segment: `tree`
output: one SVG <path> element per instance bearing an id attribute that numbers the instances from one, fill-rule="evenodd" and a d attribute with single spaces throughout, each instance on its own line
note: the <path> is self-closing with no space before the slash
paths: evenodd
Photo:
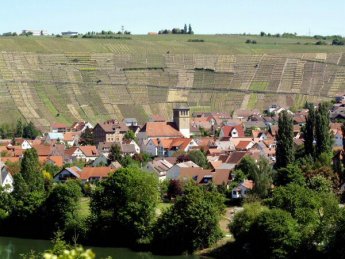
<path id="1" fill-rule="evenodd" d="M 254 202 L 256 203 L 245 204 L 243 210 L 235 214 L 233 221 L 229 224 L 229 228 L 231 232 L 235 238 L 237 243 L 238 242 L 242 244 L 249 243 L 250 243 L 256 239 L 256 237 L 252 236 L 252 227 L 255 222 L 257 222 L 259 215 L 263 212 L 268 210 L 268 208 L 264 206 L 257 202 Z"/>
<path id="2" fill-rule="evenodd" d="M 208 163 L 207 159 L 205 155 L 202 151 L 198 150 L 193 150 L 188 153 L 189 159 L 199 166 L 203 168 L 208 168 Z"/>
<path id="3" fill-rule="evenodd" d="M 111 146 L 109 153 L 108 159 L 112 162 L 117 161 L 121 163 L 122 156 L 121 147 L 117 144 L 115 144 Z"/>
<path id="4" fill-rule="evenodd" d="M 189 34 L 194 34 L 194 32 L 193 32 L 191 24 L 189 24 L 188 33 Z"/>
<path id="5" fill-rule="evenodd" d="M 278 131 L 276 139 L 277 143 L 276 152 L 276 162 L 275 167 L 278 169 L 286 166 L 294 161 L 294 149 L 293 136 L 294 138 L 293 131 L 293 123 L 292 118 L 288 115 L 287 111 L 284 111 L 279 114 L 278 127 Z"/>
<path id="6" fill-rule="evenodd" d="M 93 145 L 94 143 L 94 136 L 92 131 L 93 130 L 88 127 L 87 127 L 83 133 L 81 134 L 79 143 L 82 145 Z"/>
<path id="7" fill-rule="evenodd" d="M 22 137 L 23 135 L 23 124 L 20 118 L 19 120 L 17 120 L 16 128 L 15 130 L 14 137 Z"/>
<path id="8" fill-rule="evenodd" d="M 185 24 L 184 27 L 183 33 L 186 34 L 188 33 L 187 28 L 187 24 Z"/>
<path id="9" fill-rule="evenodd" d="M 271 186 L 273 181 L 272 178 L 272 168 L 267 159 L 263 157 L 260 157 L 258 163 L 253 172 L 253 180 L 255 184 L 254 186 L 253 193 L 257 194 L 260 198 L 266 198 L 268 195 L 270 189 L 271 191 Z"/>
<path id="10" fill-rule="evenodd" d="M 245 175 L 248 179 L 253 180 L 254 180 L 254 175 L 253 173 L 256 169 L 257 168 L 255 160 L 252 157 L 248 156 L 244 156 L 242 160 L 240 162 L 236 168 L 236 170 L 241 170 Z"/>
<path id="11" fill-rule="evenodd" d="M 170 179 L 167 190 L 167 195 L 169 199 L 173 198 L 177 198 L 175 197 L 182 195 L 183 191 L 183 184 L 180 180 L 176 180 L 172 179 L 171 181 Z"/>
<path id="12" fill-rule="evenodd" d="M 296 220 L 292 217 L 290 213 L 280 209 L 271 209 L 273 210 L 264 211 L 260 214 L 256 223 L 253 227 L 253 232 L 255 235 L 261 237 L 254 243 L 255 249 L 255 254 L 260 258 L 287 258 L 295 256 L 295 252 L 299 247 L 301 243 L 301 235 L 299 231 L 299 226 Z"/>
<path id="13" fill-rule="evenodd" d="M 70 225 L 73 225 L 73 221 L 80 220 L 78 217 L 79 200 L 81 196 L 81 189 L 79 185 L 74 181 L 67 181 L 66 183 L 62 184 L 55 185 L 49 194 L 43 206 L 42 211 L 43 216 L 45 221 L 46 221 L 45 228 L 48 234 L 52 233 L 58 230 L 64 231 L 65 232 Z"/>
<path id="14" fill-rule="evenodd" d="M 39 131 L 31 121 L 26 125 L 24 126 L 23 131 L 23 137 L 26 138 L 31 139 L 35 139 L 40 133 Z"/>
<path id="15" fill-rule="evenodd" d="M 32 148 L 33 149 L 27 149 L 24 153 L 23 160 L 22 158 L 21 164 L 21 168 L 20 173 L 28 187 L 30 192 L 33 191 L 44 191 L 44 180 L 43 175 L 41 172 L 37 151 L 36 150 Z"/>
<path id="16" fill-rule="evenodd" d="M 313 104 L 309 103 L 306 104 L 306 105 L 308 109 L 308 115 L 306 119 L 306 123 L 304 133 L 304 146 L 305 154 L 313 156 L 315 153 L 314 147 L 314 143 L 315 137 L 314 138 L 315 122 L 315 109 Z"/>
<path id="17" fill-rule="evenodd" d="M 91 231 L 93 239 L 96 236 L 98 240 L 109 242 L 113 241 L 124 244 L 132 243 L 148 237 L 155 217 L 155 211 L 159 198 L 158 180 L 154 175 L 145 173 L 137 168 L 121 168 L 104 181 L 102 181 L 91 196 L 91 208 L 93 223 Z"/>
<path id="18" fill-rule="evenodd" d="M 295 183 L 301 185 L 305 185 L 305 178 L 304 178 L 302 170 L 297 165 L 293 164 L 289 164 L 286 168 L 279 168 L 275 176 L 275 184 L 279 186 L 284 186 L 290 183 Z"/>
<path id="19" fill-rule="evenodd" d="M 131 130 L 130 130 L 126 132 L 124 136 L 124 139 L 129 140 L 136 140 L 136 138 L 135 133 Z"/>
<path id="20" fill-rule="evenodd" d="M 316 155 L 320 155 L 323 153 L 330 153 L 332 150 L 332 141 L 329 124 L 330 124 L 329 113 L 328 104 L 326 103 L 320 103 L 318 108 L 318 112 L 316 114 L 315 122 L 316 122 L 315 126 L 316 148 Z"/>
<path id="21" fill-rule="evenodd" d="M 224 199 L 222 195 L 215 191 L 208 191 L 204 188 L 189 184 L 186 188 L 183 196 L 178 197 L 174 205 L 164 212 L 158 220 L 154 228 L 153 242 L 153 249 L 161 253 L 172 254 L 180 254 L 184 252 L 192 252 L 198 249 L 206 248 L 213 244 L 221 238 L 222 234 L 219 228 L 219 220 L 224 208 Z"/>
<path id="22" fill-rule="evenodd" d="M 334 225 L 339 216 L 340 209 L 339 211 L 338 201 L 332 193 L 321 192 L 315 191 L 310 189 L 293 183 L 283 187 L 279 187 L 275 189 L 271 198 L 268 203 L 271 208 L 276 208 L 285 210 L 291 213 L 292 217 L 297 220 L 300 229 L 304 250 L 318 250 L 323 245 L 328 243 L 332 235 Z"/>

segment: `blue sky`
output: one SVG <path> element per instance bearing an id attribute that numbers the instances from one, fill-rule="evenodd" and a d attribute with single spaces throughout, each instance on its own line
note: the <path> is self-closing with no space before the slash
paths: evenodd
<path id="1" fill-rule="evenodd" d="M 145 34 L 150 31 L 157 31 L 164 28 L 182 27 L 184 23 L 191 23 L 195 32 L 199 34 L 230 33 L 258 33 L 262 31 L 273 33 L 296 32 L 300 35 L 315 34 L 331 35 L 336 34 L 345 35 L 345 24 L 344 20 L 345 8 L 345 0 L 217 0 L 213 1 L 209 0 L 148 0 L 144 1 L 134 0 L 42 0 L 1 0 L 0 17 L 0 33 L 11 31 L 19 32 L 23 29 L 46 29 L 50 33 L 58 33 L 69 30 L 81 32 L 107 30 L 119 31 L 122 25 L 128 30 L 135 34 Z"/>

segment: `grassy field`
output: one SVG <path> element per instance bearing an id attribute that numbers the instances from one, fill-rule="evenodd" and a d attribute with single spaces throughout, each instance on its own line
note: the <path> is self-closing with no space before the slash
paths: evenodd
<path id="1" fill-rule="evenodd" d="M 231 112 L 239 107 L 263 109 L 272 102 L 285 106 L 292 106 L 296 109 L 302 106 L 306 100 L 317 102 L 323 100 L 327 100 L 345 91 L 345 47 L 335 46 L 315 46 L 316 40 L 311 38 L 282 38 L 239 35 L 133 35 L 130 40 L 41 37 L 0 37 L 0 108 L 11 113 L 0 113 L 0 122 L 5 123 L 13 123 L 20 117 L 33 122 L 43 130 L 48 130 L 50 123 L 56 122 L 71 123 L 77 120 L 87 120 L 94 123 L 112 118 L 121 120 L 125 117 L 135 117 L 143 124 L 151 115 L 159 113 L 168 119 L 172 117 L 171 108 L 179 103 L 190 106 L 193 111 L 222 111 Z M 245 44 L 246 39 L 256 40 L 257 44 Z M 205 42 L 189 42 L 190 39 L 201 39 Z"/>
<path id="2" fill-rule="evenodd" d="M 130 40 L 105 39 L 59 38 L 50 36 L 40 37 L 28 37 L 24 36 L 12 37 L 0 37 L 0 49 L 4 51 L 25 52 L 46 53 L 85 52 L 92 53 L 102 53 L 135 54 L 142 53 L 151 54 L 165 54 L 169 51 L 172 54 L 254 54 L 301 53 L 314 53 L 323 52 L 328 53 L 345 51 L 345 47 L 323 46 L 319 46 L 315 45 L 316 39 L 299 37 L 297 38 L 287 38 L 265 37 L 246 35 L 132 35 Z M 258 44 L 245 44 L 246 39 L 256 40 Z M 191 39 L 201 39 L 205 42 L 187 42 Z"/>

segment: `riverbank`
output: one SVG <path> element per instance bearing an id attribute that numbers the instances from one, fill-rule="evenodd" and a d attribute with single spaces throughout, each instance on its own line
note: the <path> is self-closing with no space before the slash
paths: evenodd
<path id="1" fill-rule="evenodd" d="M 0 259 L 20 259 L 22 254 L 27 254 L 31 251 L 42 252 L 52 247 L 52 243 L 47 240 L 32 239 L 28 239 L 9 237 L 0 237 Z M 98 247 L 87 247 L 85 248 L 91 248 L 96 254 L 97 258 L 105 258 L 110 256 L 115 259 L 143 259 L 141 258 L 150 259 L 200 259 L 200 255 L 192 255 L 170 256 L 162 256 L 154 255 L 150 252 L 146 252 L 134 251 L 127 248 Z"/>

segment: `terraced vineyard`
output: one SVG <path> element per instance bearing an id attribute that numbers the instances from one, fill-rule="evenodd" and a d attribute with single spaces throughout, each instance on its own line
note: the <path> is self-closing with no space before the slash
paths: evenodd
<path id="1" fill-rule="evenodd" d="M 249 50 L 247 44 L 237 42 L 238 37 L 205 36 L 206 43 L 189 43 L 182 37 L 167 38 L 161 37 L 136 36 L 130 41 L 40 38 L 0 39 L 0 117 L 2 123 L 12 123 L 20 116 L 42 128 L 47 128 L 52 121 L 70 122 L 83 119 L 94 122 L 111 118 L 136 117 L 142 122 L 154 113 L 160 113 L 168 118 L 171 114 L 171 107 L 177 103 L 188 104 L 194 110 L 223 110 L 229 112 L 237 108 L 263 108 L 272 103 L 299 107 L 307 100 L 314 101 L 325 100 L 345 91 L 345 49 L 340 47 L 322 46 L 318 49 L 314 46 L 302 45 L 298 48 L 287 40 L 282 39 L 278 44 L 266 42 Z"/>

